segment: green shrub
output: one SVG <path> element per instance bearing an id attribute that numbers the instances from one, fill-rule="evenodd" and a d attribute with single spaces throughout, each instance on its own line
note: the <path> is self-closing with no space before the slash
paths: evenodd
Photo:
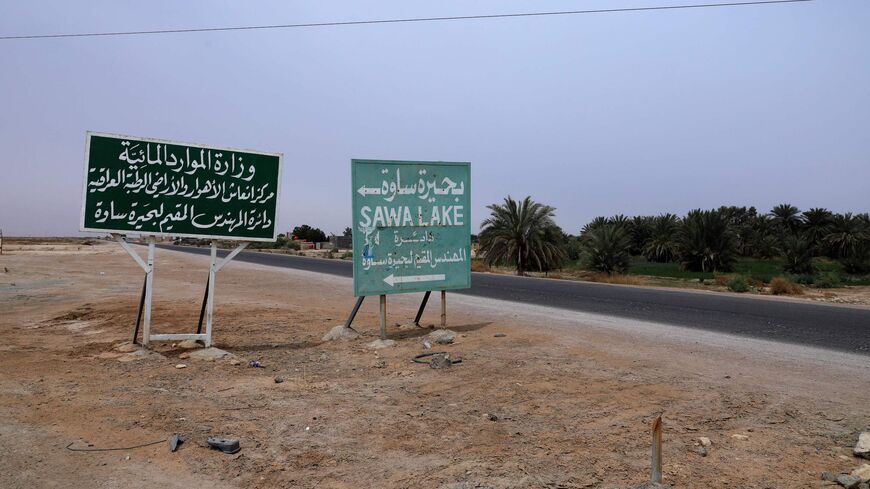
<path id="1" fill-rule="evenodd" d="M 799 284 L 806 285 L 813 285 L 817 281 L 817 277 L 812 274 L 800 274 L 798 275 L 790 275 L 789 279 Z"/>
<path id="2" fill-rule="evenodd" d="M 740 293 L 746 292 L 750 290 L 750 287 L 745 277 L 741 275 L 734 275 L 727 283 L 727 287 L 730 291 Z"/>
<path id="3" fill-rule="evenodd" d="M 819 288 L 838 288 L 843 286 L 842 280 L 838 274 L 832 272 L 830 273 L 823 273 L 814 281 L 814 285 Z"/>

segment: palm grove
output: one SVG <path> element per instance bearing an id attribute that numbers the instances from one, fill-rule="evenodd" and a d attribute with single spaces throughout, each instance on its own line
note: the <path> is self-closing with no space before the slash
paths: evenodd
<path id="1" fill-rule="evenodd" d="M 851 276 L 870 273 L 870 218 L 868 214 L 834 213 L 821 207 L 803 211 L 789 204 L 778 205 L 765 214 L 752 207 L 724 206 L 710 210 L 695 209 L 682 217 L 675 215 L 597 217 L 583 227 L 578 236 L 565 234 L 554 222 L 555 209 L 527 198 L 519 201 L 506 197 L 503 204 L 488 205 L 491 215 L 483 222 L 479 239 L 481 256 L 486 265 L 514 266 L 518 275 L 531 271 L 548 271 L 575 264 L 587 270 L 612 274 L 628 273 L 635 257 L 654 263 L 677 263 L 683 271 L 721 273 L 733 272 L 740 259 L 774 260 L 781 264 L 782 271 L 807 284 L 819 279 L 819 264 L 825 262 L 838 263 L 840 271 Z"/>

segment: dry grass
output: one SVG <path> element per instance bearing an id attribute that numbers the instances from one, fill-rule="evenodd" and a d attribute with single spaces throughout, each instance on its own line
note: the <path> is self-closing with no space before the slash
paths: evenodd
<path id="1" fill-rule="evenodd" d="M 481 260 L 472 260 L 471 267 L 471 272 L 490 272 L 490 267 Z"/>
<path id="2" fill-rule="evenodd" d="M 794 283 L 787 279 L 782 277 L 776 277 L 771 280 L 769 287 L 772 295 L 802 295 L 804 291 L 803 287 L 798 284 Z"/>
<path id="3" fill-rule="evenodd" d="M 725 287 L 728 283 L 734 276 L 733 274 L 718 274 L 714 276 L 713 282 L 716 286 L 720 286 Z"/>
<path id="4" fill-rule="evenodd" d="M 618 274 L 609 275 L 605 273 L 597 273 L 589 276 L 587 280 L 593 282 L 628 285 L 644 285 L 645 281 L 637 276 Z"/>

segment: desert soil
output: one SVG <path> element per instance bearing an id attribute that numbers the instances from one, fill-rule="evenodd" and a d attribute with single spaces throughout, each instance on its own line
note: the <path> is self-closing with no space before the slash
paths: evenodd
<path id="1" fill-rule="evenodd" d="M 673 327 L 448 294 L 449 328 L 458 333 L 454 344 L 435 346 L 463 362 L 439 371 L 412 362 L 431 329 L 398 327 L 414 315 L 419 295 L 389 296 L 390 336 L 397 345 L 378 350 L 366 346 L 377 338 L 377 300 L 368 300 L 355 323 L 363 337 L 352 341 L 323 342 L 320 337 L 344 318 L 354 303 L 349 279 L 234 262 L 219 272 L 216 293 L 215 345 L 233 356 L 209 362 L 186 357 L 191 351 L 169 343 L 152 344 L 151 352 L 123 353 L 131 335 L 142 279 L 141 271 L 116 244 L 49 243 L 24 246 L 0 257 L 0 488 L 70 487 L 141 488 L 205 487 L 440 488 L 625 487 L 648 480 L 651 420 L 664 413 L 664 482 L 676 487 L 787 488 L 821 486 L 821 471 L 848 471 L 861 463 L 850 454 L 858 433 L 870 425 L 870 357 L 767 342 Z M 192 332 L 196 329 L 208 258 L 158 249 L 155 275 L 154 332 Z M 240 439 L 242 451 L 231 456 L 205 447 L 205 439 L 212 434 Z M 128 447 L 165 439 L 176 431 L 187 441 L 173 454 L 164 442 L 145 447 L 111 451 L 74 451 L 67 449 Z M 438 324 L 439 304 L 434 296 L 422 324 Z M 705 457 L 697 445 L 699 436 L 713 440 Z M 265 368 L 248 367 L 257 359 Z"/>

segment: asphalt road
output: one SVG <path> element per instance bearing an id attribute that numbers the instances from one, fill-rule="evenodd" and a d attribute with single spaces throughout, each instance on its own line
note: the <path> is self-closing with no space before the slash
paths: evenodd
<path id="1" fill-rule="evenodd" d="M 637 287 L 629 287 L 562 280 L 552 280 L 481 273 L 473 273 L 471 289 L 452 292 L 463 294 L 640 320 L 657 322 L 731 334 L 870 355 L 870 309 L 798 302 Z M 348 261 L 323 259 L 255 252 L 242 252 L 235 260 L 348 277 L 352 277 L 352 263 Z M 163 248 L 208 255 L 208 249 L 164 245 Z M 221 257 L 228 252 L 219 250 Z"/>

